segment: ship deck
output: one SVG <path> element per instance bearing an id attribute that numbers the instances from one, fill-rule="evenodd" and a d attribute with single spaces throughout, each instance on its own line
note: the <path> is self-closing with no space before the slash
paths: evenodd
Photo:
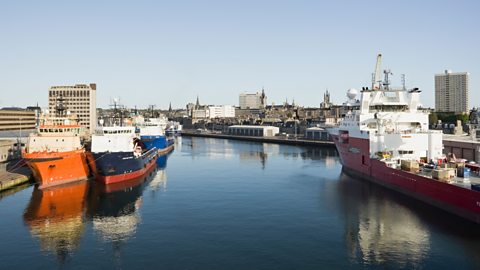
<path id="1" fill-rule="evenodd" d="M 439 181 L 443 182 L 460 187 L 467 189 L 472 189 L 472 184 L 475 185 L 480 185 L 480 177 L 478 173 L 478 172 L 471 171 L 469 177 L 460 177 L 456 175 L 452 178 L 448 180 L 442 180 L 434 179 L 432 176 L 433 169 L 429 169 L 424 167 L 420 167 L 420 172 L 416 173 L 413 174 L 415 174 L 430 178 L 435 181 Z"/>

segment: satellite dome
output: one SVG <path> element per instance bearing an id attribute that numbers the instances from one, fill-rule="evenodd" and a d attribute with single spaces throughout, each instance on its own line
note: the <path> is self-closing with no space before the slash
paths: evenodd
<path id="1" fill-rule="evenodd" d="M 347 93 L 347 97 L 350 99 L 355 99 L 358 93 L 358 91 L 356 89 L 352 88 L 348 90 Z"/>

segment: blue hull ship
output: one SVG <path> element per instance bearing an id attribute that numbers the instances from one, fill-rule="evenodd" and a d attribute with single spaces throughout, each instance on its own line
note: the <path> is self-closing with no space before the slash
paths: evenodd
<path id="1" fill-rule="evenodd" d="M 147 149 L 157 148 L 159 150 L 164 149 L 168 147 L 173 144 L 174 140 L 164 135 L 143 135 L 145 136 L 141 136 L 141 139 L 144 143 Z"/>
<path id="2" fill-rule="evenodd" d="M 151 149 L 156 148 L 159 154 L 165 154 L 173 150 L 173 145 L 174 141 L 173 137 L 168 136 L 164 133 L 167 125 L 167 120 L 160 118 L 151 118 L 146 121 L 140 125 L 140 140 L 144 143 L 147 150 Z"/>
<path id="3" fill-rule="evenodd" d="M 156 164 L 157 154 L 157 150 L 154 148 L 143 153 L 139 156 L 135 156 L 133 152 L 113 152 L 93 153 L 93 156 L 96 161 L 97 178 L 106 184 L 116 183 L 132 179 L 143 175 L 152 167 Z"/>
<path id="4" fill-rule="evenodd" d="M 155 167 L 158 155 L 157 148 L 147 149 L 142 141 L 137 138 L 134 127 L 125 127 L 117 126 L 115 127 L 98 127 L 92 137 L 91 156 L 94 161 L 91 165 L 96 175 L 97 180 L 106 184 L 116 183 L 133 179 L 142 176 L 153 167 Z"/>

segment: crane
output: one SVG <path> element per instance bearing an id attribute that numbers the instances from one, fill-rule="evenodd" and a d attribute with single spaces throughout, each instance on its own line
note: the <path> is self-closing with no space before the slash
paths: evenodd
<path id="1" fill-rule="evenodd" d="M 378 54 L 377 57 L 377 59 L 375 69 L 372 80 L 372 89 L 375 90 L 379 90 L 381 86 L 381 62 L 382 54 Z"/>

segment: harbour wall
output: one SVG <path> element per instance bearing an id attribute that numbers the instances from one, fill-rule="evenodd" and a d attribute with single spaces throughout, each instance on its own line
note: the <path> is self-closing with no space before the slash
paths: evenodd
<path id="1" fill-rule="evenodd" d="M 333 141 L 320 141 L 300 139 L 288 138 L 269 137 L 249 136 L 243 136 L 223 134 L 213 133 L 198 133 L 190 131 L 183 131 L 181 136 L 190 137 L 201 137 L 212 138 L 227 139 L 247 141 L 268 143 L 272 143 L 292 145 L 305 146 L 314 146 L 321 147 L 319 146 L 335 147 Z"/>

